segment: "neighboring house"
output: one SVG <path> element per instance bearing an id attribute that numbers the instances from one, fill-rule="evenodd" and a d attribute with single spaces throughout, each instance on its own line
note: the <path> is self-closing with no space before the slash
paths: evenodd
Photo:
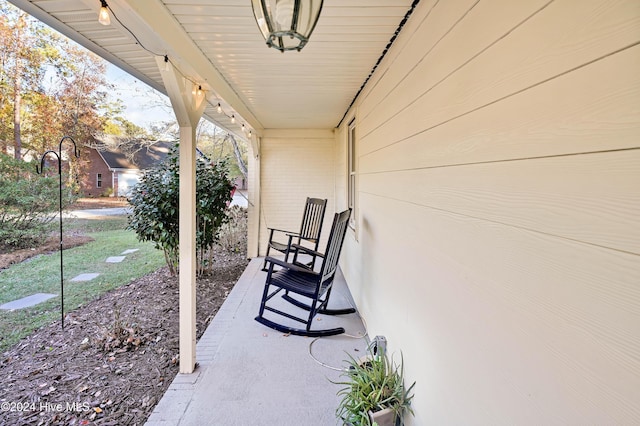
<path id="1" fill-rule="evenodd" d="M 242 190 L 246 190 L 247 188 L 247 182 L 245 178 L 241 176 L 235 178 L 232 183 L 236 189 Z"/>
<path id="2" fill-rule="evenodd" d="M 86 149 L 89 166 L 87 174 L 81 184 L 84 195 L 88 197 L 111 196 L 126 197 L 133 186 L 139 182 L 142 172 L 153 167 L 164 160 L 176 142 L 157 142 L 157 143 L 137 149 L 132 156 L 125 154 L 122 150 L 110 148 L 97 149 L 93 148 Z"/>

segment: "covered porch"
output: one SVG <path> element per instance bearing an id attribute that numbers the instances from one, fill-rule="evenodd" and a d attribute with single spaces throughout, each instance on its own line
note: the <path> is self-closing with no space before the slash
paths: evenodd
<path id="1" fill-rule="evenodd" d="M 229 301 L 234 319 L 217 325 L 227 330 L 195 348 L 195 184 L 195 129 L 200 116 L 249 141 L 249 257 L 264 256 L 269 228 L 297 229 L 305 196 L 327 198 L 327 213 L 354 209 L 340 264 L 352 296 L 372 335 L 386 335 L 391 353 L 403 351 L 407 380 L 417 381 L 409 425 L 444 424 L 636 424 L 640 414 L 640 140 L 640 3 L 636 0 L 454 0 L 325 0 L 320 20 L 304 51 L 281 53 L 266 47 L 248 0 L 108 0 L 113 24 L 103 27 L 97 20 L 101 0 L 11 0 L 10 1 L 170 97 L 181 128 L 180 369 L 193 375 L 180 376 L 174 388 L 193 389 L 166 412 L 190 422 L 218 402 L 227 421 L 260 407 L 260 397 L 276 395 L 275 420 L 251 421 L 244 424 L 278 424 L 291 416 L 277 390 L 327 382 L 310 362 L 296 379 L 270 391 L 272 377 L 286 377 L 278 362 L 305 359 L 306 339 L 280 336 L 253 321 L 260 272 L 253 273 L 254 285 L 243 282 Z M 310 402 L 321 414 L 336 403 L 330 391 Z M 151 420 L 156 421 L 171 401 L 172 390 Z M 334 351 L 327 351 L 328 362 L 337 362 Z"/>
<path id="2" fill-rule="evenodd" d="M 337 425 L 335 412 L 339 399 L 336 392 L 342 387 L 330 382 L 340 380 L 340 372 L 333 368 L 343 368 L 348 353 L 357 358 L 366 353 L 368 337 L 364 333 L 366 329 L 359 315 L 355 314 L 333 317 L 320 314 L 317 319 L 325 327 L 345 326 L 346 334 L 318 339 L 284 334 L 266 327 L 253 320 L 258 310 L 266 273 L 261 270 L 263 258 L 254 258 L 249 264 L 238 282 L 198 343 L 196 352 L 197 366 L 192 374 L 178 374 L 148 420 L 146 426 L 220 424 L 225 425 Z M 336 276 L 331 306 L 348 306 L 354 304 L 341 271 Z"/>

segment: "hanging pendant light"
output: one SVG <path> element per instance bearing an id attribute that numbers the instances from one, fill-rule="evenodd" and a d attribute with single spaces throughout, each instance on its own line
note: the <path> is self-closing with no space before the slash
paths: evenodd
<path id="1" fill-rule="evenodd" d="M 323 0 L 252 0 L 252 6 L 255 18 L 268 46 L 281 51 L 294 50 L 300 51 L 306 44 L 317 23 L 323 4 Z"/>

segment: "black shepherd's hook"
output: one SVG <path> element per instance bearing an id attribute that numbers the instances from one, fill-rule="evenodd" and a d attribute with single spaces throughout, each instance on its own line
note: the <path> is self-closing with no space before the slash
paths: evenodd
<path id="1" fill-rule="evenodd" d="M 60 275 L 61 297 L 61 319 L 62 329 L 64 329 L 64 288 L 63 281 L 64 283 L 63 262 L 63 236 L 62 213 L 62 145 L 65 140 L 70 140 L 73 145 L 75 158 L 79 158 L 79 152 L 75 141 L 69 136 L 65 136 L 60 140 L 58 153 L 52 150 L 50 150 L 44 153 L 40 162 L 40 166 L 36 165 L 36 170 L 39 175 L 44 171 L 46 157 L 51 153 L 55 156 L 58 162 L 59 186 L 59 211 L 60 255 Z"/>

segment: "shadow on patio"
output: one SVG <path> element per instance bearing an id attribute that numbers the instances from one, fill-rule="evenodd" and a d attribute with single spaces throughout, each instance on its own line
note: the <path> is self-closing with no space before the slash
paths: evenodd
<path id="1" fill-rule="evenodd" d="M 340 372 L 326 366 L 343 368 L 347 352 L 357 357 L 364 355 L 366 348 L 366 339 L 346 336 L 362 336 L 364 327 L 359 315 L 353 314 L 333 317 L 319 314 L 315 320 L 323 322 L 314 328 L 341 326 L 346 330 L 345 335 L 315 339 L 292 335 L 288 336 L 259 324 L 254 319 L 258 312 L 266 274 L 261 269 L 263 258 L 255 258 L 249 264 L 238 282 L 198 343 L 196 349 L 198 366 L 193 374 L 178 374 L 148 420 L 147 425 L 196 425 L 209 424 L 232 425 L 335 425 L 339 423 L 334 414 L 340 398 L 335 394 L 341 387 L 330 382 L 340 379 Z M 337 271 L 330 307 L 348 307 L 352 302 L 343 275 Z"/>

